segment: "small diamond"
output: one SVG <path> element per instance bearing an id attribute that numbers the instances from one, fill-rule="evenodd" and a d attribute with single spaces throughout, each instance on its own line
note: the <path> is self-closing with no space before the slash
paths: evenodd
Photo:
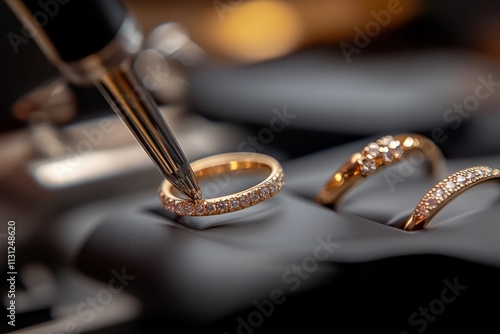
<path id="1" fill-rule="evenodd" d="M 244 206 L 248 206 L 250 203 L 250 197 L 247 195 L 242 195 L 240 198 L 240 203 Z"/>
<path id="2" fill-rule="evenodd" d="M 478 176 L 481 177 L 485 174 L 484 173 L 482 170 L 478 169 L 475 170 L 477 171 L 475 171 Z"/>
<path id="3" fill-rule="evenodd" d="M 217 209 L 221 212 L 225 212 L 227 208 L 227 204 L 223 201 L 219 201 L 217 205 Z"/>
<path id="4" fill-rule="evenodd" d="M 468 172 L 467 174 L 467 178 L 472 181 L 475 181 L 476 177 L 476 175 L 472 172 Z"/>
<path id="5" fill-rule="evenodd" d="M 167 203 L 167 206 L 166 207 L 169 211 L 174 212 L 175 208 L 175 202 L 173 200 L 169 200 Z"/>
<path id="6" fill-rule="evenodd" d="M 185 208 L 185 214 L 190 216 L 194 214 L 195 209 L 193 203 L 186 203 Z"/>
<path id="7" fill-rule="evenodd" d="M 231 209 L 238 209 L 240 205 L 240 203 L 238 199 L 234 198 L 230 200 L 230 205 Z"/>
<path id="8" fill-rule="evenodd" d="M 376 158 L 379 154 L 379 145 L 375 143 L 369 143 L 364 149 L 363 154 L 364 156 L 372 159 Z"/>
<path id="9" fill-rule="evenodd" d="M 466 177 L 465 177 L 461 175 L 460 175 L 458 176 L 457 176 L 456 180 L 458 184 L 462 185 L 465 184 L 466 180 L 467 180 Z"/>
<path id="10" fill-rule="evenodd" d="M 498 169 L 494 169 L 496 170 L 493 170 L 493 175 L 498 175 L 500 172 Z"/>
<path id="11" fill-rule="evenodd" d="M 181 215 L 186 215 L 186 209 L 184 205 L 182 204 L 184 203 L 177 203 L 175 207 L 175 213 Z"/>
<path id="12" fill-rule="evenodd" d="M 435 190 L 433 194 L 436 199 L 440 200 L 444 199 L 444 191 L 441 189 L 439 188 Z"/>
<path id="13" fill-rule="evenodd" d="M 426 202 L 426 205 L 431 209 L 435 208 L 436 207 L 437 207 L 438 202 L 436 198 L 432 197 L 429 197 Z"/>
<path id="14" fill-rule="evenodd" d="M 258 202 L 260 199 L 260 197 L 258 193 L 255 190 L 251 192 L 250 197 L 251 201 L 256 202 Z"/>
<path id="15" fill-rule="evenodd" d="M 380 138 L 378 142 L 382 145 L 385 146 L 391 145 L 389 144 L 395 139 L 391 136 L 385 136 L 381 138 Z"/>
<path id="16" fill-rule="evenodd" d="M 265 198 L 269 197 L 270 193 L 270 191 L 268 187 L 265 186 L 260 189 L 260 195 L 264 198 Z"/>
<path id="17" fill-rule="evenodd" d="M 428 216 L 429 214 L 428 208 L 427 210 L 424 206 L 420 206 L 416 209 L 416 213 L 421 217 L 424 218 Z"/>
<path id="18" fill-rule="evenodd" d="M 382 161 L 385 163 L 389 163 L 393 161 L 394 156 L 393 151 L 386 147 L 382 147 L 380 150 Z"/>
<path id="19" fill-rule="evenodd" d="M 446 184 L 446 188 L 450 190 L 453 190 L 455 187 L 456 186 L 455 183 L 451 182 L 452 181 L 448 181 Z"/>
<path id="20" fill-rule="evenodd" d="M 203 215 L 204 213 L 204 207 L 203 203 L 197 203 L 195 206 L 195 211 L 196 215 Z"/>
<path id="21" fill-rule="evenodd" d="M 489 175 L 491 175 L 493 170 L 489 167 L 485 167 L 485 169 L 484 169 L 486 174 Z"/>
<path id="22" fill-rule="evenodd" d="M 205 205 L 206 211 L 210 214 L 214 214 L 216 211 L 216 205 L 213 203 L 206 203 L 206 207 Z"/>
<path id="23" fill-rule="evenodd" d="M 401 159 L 401 156 L 402 158 L 404 151 L 403 153 L 403 148 L 400 146 L 398 146 L 393 149 L 393 154 L 395 159 Z"/>
<path id="24" fill-rule="evenodd" d="M 387 146 L 391 149 L 397 149 L 395 148 L 400 147 L 401 143 L 397 140 L 392 140 Z"/>
<path id="25" fill-rule="evenodd" d="M 377 167 L 375 162 L 374 160 L 366 159 L 361 159 L 363 160 L 358 160 L 358 163 L 361 164 L 361 174 L 365 176 L 367 176 L 371 174 L 375 171 Z"/>
<path id="26" fill-rule="evenodd" d="M 277 186 L 275 182 L 276 181 L 272 181 L 268 186 L 269 189 L 272 194 L 274 194 L 277 190 Z"/>

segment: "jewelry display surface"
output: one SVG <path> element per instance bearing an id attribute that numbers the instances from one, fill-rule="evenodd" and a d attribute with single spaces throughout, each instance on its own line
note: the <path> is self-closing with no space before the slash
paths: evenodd
<path id="1" fill-rule="evenodd" d="M 240 173 L 251 170 L 257 171 L 268 170 L 269 174 L 263 181 L 248 189 L 232 194 L 217 198 L 189 200 L 178 197 L 174 195 L 174 188 L 168 181 L 164 181 L 158 190 L 161 201 L 163 205 L 166 209 L 179 215 L 196 216 L 205 216 L 232 212 L 247 208 L 269 199 L 282 189 L 284 182 L 284 176 L 282 168 L 278 161 L 271 157 L 262 154 L 250 153 L 227 153 L 209 157 L 195 161 L 191 165 L 195 174 L 198 179 L 209 176 L 217 176 L 224 175 L 230 178 L 230 173 Z"/>
<path id="2" fill-rule="evenodd" d="M 9 254 L 0 258 L 0 267 L 8 276 L 0 300 L 7 313 L 1 331 L 14 334 L 86 334 L 201 333 L 205 334 L 358 333 L 438 334 L 460 332 L 488 333 L 497 328 L 500 293 L 500 206 L 498 188 L 500 161 L 500 51 L 498 47 L 500 4 L 488 0 L 451 2 L 347 1 L 229 1 L 83 0 L 8 0 L 0 3 L 0 30 L 6 38 L 2 45 L 0 115 L 0 209 L 4 228 L 0 230 L 0 247 Z"/>

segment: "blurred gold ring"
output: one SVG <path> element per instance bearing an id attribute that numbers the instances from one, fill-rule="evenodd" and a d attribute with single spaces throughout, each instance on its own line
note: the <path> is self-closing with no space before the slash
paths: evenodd
<path id="1" fill-rule="evenodd" d="M 284 176 L 282 167 L 277 160 L 267 155 L 255 153 L 227 153 L 204 158 L 193 162 L 191 166 L 197 178 L 219 175 L 236 171 L 265 171 L 269 174 L 263 181 L 250 188 L 234 194 L 215 198 L 194 200 L 182 198 L 173 193 L 176 191 L 170 182 L 164 180 L 161 186 L 158 190 L 162 205 L 168 210 L 178 215 L 187 216 L 204 216 L 222 214 L 247 208 L 266 200 L 278 193 L 282 188 L 284 184 Z"/>
<path id="2" fill-rule="evenodd" d="M 500 178 L 500 171 L 486 166 L 478 166 L 461 170 L 449 176 L 438 183 L 424 195 L 412 213 L 405 225 L 404 230 L 409 231 L 413 231 L 425 228 L 436 214 L 448 204 L 456 197 L 467 190 L 481 183 L 494 180 L 498 182 Z"/>
<path id="3" fill-rule="evenodd" d="M 382 168 L 400 160 L 413 151 L 419 151 L 423 153 L 429 162 L 430 170 L 430 174 L 442 176 L 445 170 L 445 160 L 439 148 L 429 139 L 423 136 L 416 134 L 401 134 L 393 136 L 385 136 L 367 145 L 361 152 L 357 152 L 334 173 L 328 182 L 324 185 L 316 199 L 318 203 L 329 206 L 336 207 L 339 202 L 341 197 L 355 185 Z"/>

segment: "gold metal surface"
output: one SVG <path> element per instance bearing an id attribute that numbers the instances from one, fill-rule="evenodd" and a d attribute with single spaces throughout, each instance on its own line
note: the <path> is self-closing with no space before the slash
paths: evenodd
<path id="1" fill-rule="evenodd" d="M 413 231 L 426 228 L 435 215 L 437 214 L 455 198 L 469 189 L 479 184 L 490 181 L 500 181 L 500 171 L 486 166 L 478 166 L 461 170 L 449 176 L 438 183 L 425 194 L 410 216 L 404 227 L 405 231 Z"/>
<path id="2" fill-rule="evenodd" d="M 196 161 L 191 164 L 195 173 L 198 178 L 219 175 L 236 171 L 264 171 L 269 174 L 263 181 L 254 186 L 242 191 L 229 195 L 208 199 L 188 200 L 175 196 L 174 189 L 170 183 L 164 181 L 158 190 L 162 205 L 168 210 L 176 214 L 186 216 L 203 216 L 221 214 L 240 210 L 257 204 L 270 198 L 279 192 L 284 184 L 284 176 L 283 171 L 278 161 L 271 157 L 266 155 L 254 153 L 229 153 L 209 157 Z"/>
<path id="3" fill-rule="evenodd" d="M 370 175 L 400 160 L 413 151 L 419 151 L 423 153 L 429 162 L 430 173 L 434 175 L 443 175 L 445 168 L 445 160 L 439 148 L 429 139 L 423 136 L 416 134 L 401 134 L 393 136 L 387 136 L 380 139 L 375 143 L 371 143 L 360 152 L 354 154 L 334 173 L 330 179 L 324 186 L 317 197 L 316 201 L 321 204 L 334 207 L 338 205 L 342 197 L 357 184 Z M 370 166 L 373 170 L 365 170 L 366 166 Z M 374 149 L 371 155 L 370 147 Z M 390 159 L 383 159 L 388 156 Z"/>

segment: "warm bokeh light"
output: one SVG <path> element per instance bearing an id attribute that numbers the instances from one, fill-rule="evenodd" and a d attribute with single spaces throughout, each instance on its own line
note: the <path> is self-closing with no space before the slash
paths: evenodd
<path id="1" fill-rule="evenodd" d="M 213 7 L 207 14 L 205 19 L 206 25 L 204 32 L 208 41 L 205 45 L 228 57 L 245 61 L 256 61 L 271 58 L 285 54 L 296 48 L 301 41 L 303 31 L 300 17 L 296 11 L 295 7 L 287 3 L 270 1 L 254 1 L 242 3 L 236 6 L 225 8 L 225 12 L 219 12 L 220 15 L 214 15 Z"/>

